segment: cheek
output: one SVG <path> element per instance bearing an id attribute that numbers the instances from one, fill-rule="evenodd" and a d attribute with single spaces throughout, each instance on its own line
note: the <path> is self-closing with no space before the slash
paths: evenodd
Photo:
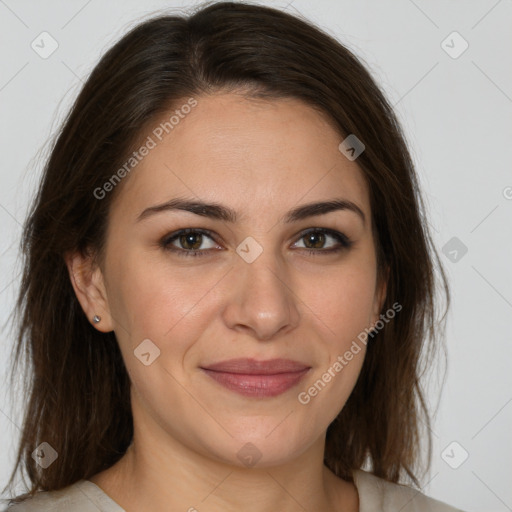
<path id="1" fill-rule="evenodd" d="M 161 260 L 157 262 L 140 254 L 135 254 L 131 257 L 127 255 L 117 267 L 112 266 L 111 277 L 111 288 L 114 292 L 108 297 L 114 319 L 118 326 L 116 333 L 124 344 L 130 343 L 132 349 L 146 338 L 153 340 L 162 349 L 176 353 L 185 349 L 208 323 L 212 306 L 212 296 L 219 281 L 228 269 L 221 272 L 201 272 L 196 269 L 169 265 Z"/>
<path id="2" fill-rule="evenodd" d="M 147 320 L 154 317 L 158 318 L 166 309 L 166 296 L 170 301 L 170 295 L 174 292 L 173 288 L 165 287 L 161 281 L 162 275 L 158 268 L 149 264 L 143 257 L 137 258 L 136 255 L 131 256 L 124 251 L 123 259 L 117 263 L 111 262 L 111 278 L 110 287 L 113 291 L 109 296 L 109 304 L 116 319 L 120 322 L 125 321 L 130 327 L 130 333 L 137 331 L 146 333 Z M 116 257 L 113 249 L 113 254 L 112 261 Z"/>
<path id="3" fill-rule="evenodd" d="M 304 303 L 312 313 L 310 317 L 314 323 L 313 329 L 318 335 L 318 366 L 306 385 L 299 390 L 298 402 L 311 411 L 324 422 L 330 423 L 343 407 L 357 381 L 366 353 L 366 330 L 370 327 L 375 295 L 376 274 L 372 258 L 355 257 L 335 271 L 327 272 L 313 280 L 308 277 L 303 283 Z"/>
<path id="4" fill-rule="evenodd" d="M 162 262 L 156 263 L 140 254 L 133 257 L 124 257 L 121 264 L 112 272 L 111 287 L 116 295 L 108 298 L 116 324 L 115 332 L 122 352 L 126 367 L 135 390 L 144 402 L 152 404 L 153 410 L 162 411 L 169 407 L 181 409 L 190 396 L 184 391 L 186 377 L 183 373 L 183 361 L 208 324 L 211 310 L 208 299 L 208 293 L 220 278 L 183 268 L 171 268 Z M 149 353 L 145 360 L 143 354 Z"/>
<path id="5" fill-rule="evenodd" d="M 370 326 L 375 297 L 375 271 L 371 266 L 361 265 L 347 266 L 336 271 L 328 272 L 314 280 L 306 276 L 302 286 L 303 294 L 301 298 L 318 322 L 318 327 L 328 334 L 327 339 L 334 339 L 338 345 L 342 346 Z"/>

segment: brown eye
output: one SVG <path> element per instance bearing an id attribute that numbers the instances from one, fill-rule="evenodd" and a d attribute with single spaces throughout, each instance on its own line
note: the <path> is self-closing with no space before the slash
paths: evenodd
<path id="1" fill-rule="evenodd" d="M 212 235 L 207 230 L 189 228 L 187 229 L 183 229 L 165 236 L 160 242 L 160 246 L 164 249 L 175 253 L 181 256 L 199 256 L 208 254 L 212 248 L 218 247 L 214 240 Z"/>
<path id="2" fill-rule="evenodd" d="M 313 233 L 309 233 L 303 237 L 305 241 L 305 246 L 308 248 L 322 248 L 325 242 L 325 234 L 321 232 L 311 232 Z"/>
<path id="3" fill-rule="evenodd" d="M 178 239 L 183 249 L 187 249 L 196 250 L 200 248 L 202 241 L 202 233 L 189 233 L 180 235 Z"/>
<path id="4" fill-rule="evenodd" d="M 300 248 L 307 250 L 307 252 L 312 254 L 331 253 L 338 252 L 350 248 L 353 243 L 347 236 L 342 233 L 332 230 L 315 228 L 301 234 L 299 241 L 303 240 L 303 246 L 297 246 Z"/>

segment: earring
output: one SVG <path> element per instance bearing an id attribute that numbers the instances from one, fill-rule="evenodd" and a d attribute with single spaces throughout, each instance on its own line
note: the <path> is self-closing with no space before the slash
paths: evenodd
<path id="1" fill-rule="evenodd" d="M 93 318 L 93 322 L 95 323 L 99 323 L 101 319 L 101 317 L 97 315 L 96 314 Z"/>

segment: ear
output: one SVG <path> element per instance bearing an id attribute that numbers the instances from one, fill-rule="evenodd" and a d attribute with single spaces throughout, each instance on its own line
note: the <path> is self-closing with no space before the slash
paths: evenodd
<path id="1" fill-rule="evenodd" d="M 384 304 L 386 299 L 388 279 L 389 279 L 389 267 L 386 267 L 383 272 L 380 278 L 377 282 L 374 301 L 372 320 L 371 325 L 373 326 L 380 319 L 380 315 Z"/>
<path id="2" fill-rule="evenodd" d="M 85 255 L 79 252 L 66 254 L 65 259 L 73 289 L 82 308 L 87 317 L 96 329 L 102 332 L 109 332 L 113 330 L 113 324 L 110 312 L 103 274 L 99 265 L 96 264 L 92 255 Z M 93 319 L 97 314 L 101 319 L 99 323 L 93 323 Z"/>

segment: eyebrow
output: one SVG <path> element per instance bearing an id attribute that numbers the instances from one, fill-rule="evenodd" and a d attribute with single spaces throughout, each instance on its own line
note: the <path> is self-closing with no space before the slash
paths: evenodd
<path id="1" fill-rule="evenodd" d="M 179 198 L 174 198 L 164 203 L 146 208 L 137 218 L 137 222 L 155 214 L 168 211 L 179 210 L 190 212 L 200 216 L 207 217 L 212 219 L 235 223 L 238 217 L 236 211 L 223 205 L 216 203 L 209 203 L 198 200 L 191 200 Z M 322 215 L 332 212 L 342 210 L 350 211 L 358 215 L 364 224 L 366 221 L 365 214 L 359 206 L 351 201 L 339 198 L 337 198 L 327 201 L 309 203 L 298 207 L 286 213 L 281 219 L 286 223 L 290 223 L 305 219 L 310 217 Z"/>

